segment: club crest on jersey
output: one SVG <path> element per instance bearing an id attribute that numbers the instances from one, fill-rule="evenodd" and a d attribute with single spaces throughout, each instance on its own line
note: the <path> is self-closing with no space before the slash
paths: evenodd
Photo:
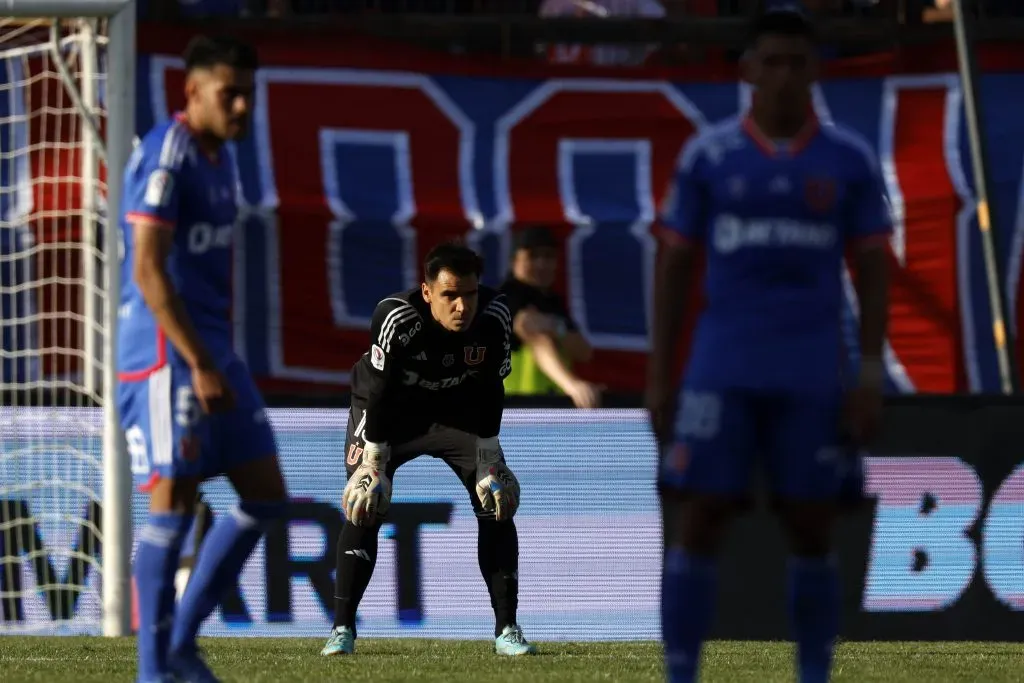
<path id="1" fill-rule="evenodd" d="M 805 186 L 805 200 L 808 207 L 814 211 L 820 213 L 825 213 L 832 209 L 836 201 L 837 195 L 836 184 L 834 180 L 830 178 L 820 177 L 807 179 Z"/>
<path id="2" fill-rule="evenodd" d="M 663 469 L 666 474 L 678 476 L 683 474 L 686 470 L 690 461 L 689 450 L 685 443 L 677 442 L 665 453 L 663 460 Z"/>
<path id="3" fill-rule="evenodd" d="M 464 360 L 466 364 L 472 366 L 477 365 L 483 362 L 485 357 L 486 347 L 478 346 L 466 346 L 464 349 Z"/>
<path id="4" fill-rule="evenodd" d="M 454 354 L 446 354 L 443 358 L 442 362 L 443 366 L 448 367 L 452 366 L 454 363 Z"/>
<path id="5" fill-rule="evenodd" d="M 185 461 L 192 462 L 198 460 L 200 453 L 200 441 L 198 437 L 192 434 L 185 434 L 180 440 L 179 444 L 181 456 Z"/>

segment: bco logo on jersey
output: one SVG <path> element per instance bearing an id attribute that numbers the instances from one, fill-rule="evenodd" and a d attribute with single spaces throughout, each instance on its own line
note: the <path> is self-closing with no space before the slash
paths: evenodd
<path id="1" fill-rule="evenodd" d="M 787 219 L 754 219 L 746 220 L 724 213 L 716 218 L 713 228 L 712 242 L 716 251 L 725 254 L 731 253 L 747 247 L 793 247 L 823 250 L 832 248 L 837 242 L 838 232 L 835 226 L 826 223 L 817 224 Z"/>
<path id="2" fill-rule="evenodd" d="M 213 248 L 228 248 L 232 243 L 234 224 L 215 226 L 205 223 L 199 223 L 192 226 L 188 234 L 188 248 L 191 253 L 202 254 Z"/>

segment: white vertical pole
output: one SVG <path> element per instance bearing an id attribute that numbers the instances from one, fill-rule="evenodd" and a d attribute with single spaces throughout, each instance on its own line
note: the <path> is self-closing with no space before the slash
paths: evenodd
<path id="1" fill-rule="evenodd" d="M 954 29 L 958 55 L 958 65 L 964 97 L 967 130 L 969 139 L 974 179 L 974 189 L 977 200 L 976 212 L 981 234 L 989 299 L 993 324 L 993 339 L 997 356 L 1002 393 L 1008 395 L 1014 392 L 1017 383 L 1013 360 L 1010 353 L 1004 303 L 1002 294 L 1000 270 L 992 227 L 993 222 L 987 173 L 988 167 L 980 120 L 980 97 L 977 90 L 977 66 L 964 5 L 967 0 L 953 0 Z"/>
<path id="2" fill-rule="evenodd" d="M 82 332 L 84 358 L 82 366 L 83 384 L 87 394 L 93 399 L 96 395 L 96 390 L 101 381 L 97 371 L 101 366 L 103 360 L 97 357 L 97 349 L 102 347 L 102 336 L 97 337 L 103 327 L 103 321 L 98 317 L 102 306 L 102 284 L 97 276 L 97 195 L 99 191 L 98 162 L 96 146 L 102 142 L 96 138 L 96 126 L 82 124 L 80 162 L 80 180 L 82 191 L 82 227 L 81 259 L 83 290 L 82 310 L 84 322 Z M 80 90 L 84 116 L 98 125 L 97 112 L 99 108 L 97 83 L 98 63 L 95 19 L 86 18 L 78 21 L 78 32 L 80 36 Z"/>
<path id="3" fill-rule="evenodd" d="M 115 399 L 117 383 L 116 369 L 118 313 L 120 293 L 120 211 L 123 171 L 131 153 L 134 133 L 136 16 L 135 1 L 130 0 L 110 19 L 108 31 L 106 100 L 107 104 L 107 207 L 103 244 L 105 293 L 103 312 L 105 339 L 103 346 L 103 513 L 102 520 L 103 542 L 103 631 L 105 636 L 122 636 L 131 634 L 131 604 L 130 566 L 132 547 L 131 507 L 131 472 Z"/>

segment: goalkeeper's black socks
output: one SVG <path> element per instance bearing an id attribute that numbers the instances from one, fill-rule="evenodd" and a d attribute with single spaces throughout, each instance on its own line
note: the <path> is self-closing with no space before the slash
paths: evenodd
<path id="1" fill-rule="evenodd" d="M 377 555 L 379 524 L 368 527 L 360 527 L 346 522 L 340 535 L 337 546 L 336 576 L 335 583 L 335 606 L 334 627 L 347 626 L 355 632 L 357 608 L 371 579 Z"/>
<path id="2" fill-rule="evenodd" d="M 478 518 L 478 559 L 481 572 L 487 586 L 495 616 L 495 637 L 499 637 L 505 626 L 517 624 L 518 590 L 518 537 L 514 522 L 510 520 L 499 522 L 491 518 Z"/>

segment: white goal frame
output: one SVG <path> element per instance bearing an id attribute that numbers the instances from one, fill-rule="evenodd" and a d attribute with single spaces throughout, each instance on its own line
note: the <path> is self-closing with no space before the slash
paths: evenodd
<path id="1" fill-rule="evenodd" d="M 105 636 L 131 635 L 131 605 L 130 561 L 132 549 L 131 509 L 131 473 L 116 405 L 116 348 L 120 284 L 119 221 L 123 170 L 131 154 L 135 123 L 136 0 L 0 0 L 0 11 L 9 17 L 66 18 L 108 18 L 108 34 L 106 87 L 107 117 L 106 163 L 107 167 L 107 216 L 103 247 L 108 255 L 101 277 L 110 302 L 105 306 L 85 306 L 97 320 L 89 321 L 95 329 L 106 329 L 104 348 L 97 350 L 102 365 L 101 386 L 103 420 L 102 542 L 102 629 Z M 81 180 L 90 187 L 98 187 L 98 176 Z M 87 332 L 83 341 L 90 349 L 94 335 Z M 83 142 L 88 145 L 90 125 L 85 125 Z M 83 379 L 87 384 L 93 382 L 91 369 Z M 91 160 L 91 164 L 98 173 L 98 164 Z"/>

